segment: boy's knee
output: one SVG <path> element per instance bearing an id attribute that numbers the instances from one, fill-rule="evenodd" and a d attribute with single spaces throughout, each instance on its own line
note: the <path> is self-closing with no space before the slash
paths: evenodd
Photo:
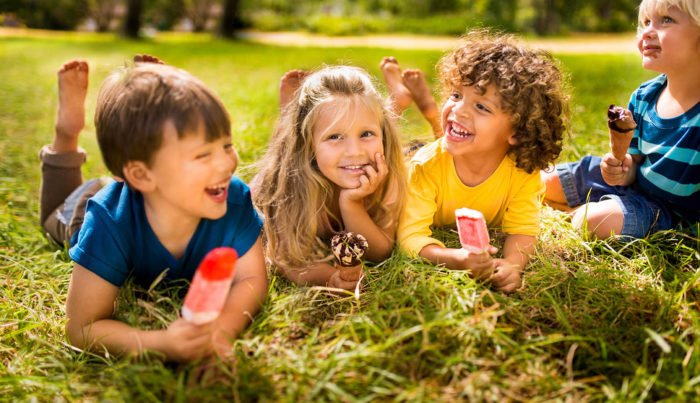
<path id="1" fill-rule="evenodd" d="M 589 203 L 576 209 L 572 218 L 572 225 L 577 229 L 586 229 L 589 234 L 601 239 L 607 238 L 614 234 L 619 235 L 622 231 L 624 220 L 624 215 L 621 209 L 614 200 L 607 200 L 606 201 L 594 203 Z"/>

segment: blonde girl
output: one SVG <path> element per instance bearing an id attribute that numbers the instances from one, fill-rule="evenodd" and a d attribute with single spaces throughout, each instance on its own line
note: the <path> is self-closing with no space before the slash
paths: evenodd
<path id="1" fill-rule="evenodd" d="M 284 107 L 266 154 L 258 166 L 260 170 L 256 178 L 254 202 L 265 217 L 264 230 L 267 259 L 289 279 L 298 284 L 324 285 L 352 290 L 357 283 L 344 281 L 330 263 L 329 242 L 333 234 L 343 230 L 363 234 L 370 243 L 365 258 L 374 261 L 388 257 L 393 248 L 396 229 L 405 194 L 406 178 L 399 138 L 388 106 L 374 87 L 368 74 L 360 68 L 343 66 L 325 67 L 307 76 Z"/>

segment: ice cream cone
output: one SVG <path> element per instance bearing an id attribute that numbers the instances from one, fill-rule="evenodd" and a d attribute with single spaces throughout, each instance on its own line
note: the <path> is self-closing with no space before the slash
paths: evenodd
<path id="1" fill-rule="evenodd" d="M 624 161 L 626 155 L 633 137 L 636 124 L 630 111 L 624 108 L 611 104 L 608 110 L 608 122 L 610 141 L 611 151 L 614 157 L 619 160 Z"/>
<path id="2" fill-rule="evenodd" d="M 343 266 L 336 263 L 335 267 L 340 271 L 340 278 L 345 281 L 358 281 L 362 272 L 362 263 L 358 264 L 354 266 Z"/>

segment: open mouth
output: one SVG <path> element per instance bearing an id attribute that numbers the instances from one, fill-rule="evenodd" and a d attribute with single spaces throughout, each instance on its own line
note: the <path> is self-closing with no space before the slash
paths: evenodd
<path id="1" fill-rule="evenodd" d="M 212 186 L 205 188 L 205 192 L 211 196 L 216 199 L 223 199 L 226 197 L 227 189 L 227 185 L 226 183 L 218 185 Z"/>
<path id="2" fill-rule="evenodd" d="M 368 165 L 371 165 L 367 163 L 364 164 L 353 165 L 349 165 L 341 166 L 341 169 L 352 171 L 362 171 L 364 172 L 363 168 Z"/>
<path id="3" fill-rule="evenodd" d="M 467 130 L 462 128 L 453 122 L 449 122 L 447 129 L 447 134 L 452 137 L 456 139 L 466 139 L 472 137 L 474 133 L 472 133 Z"/>

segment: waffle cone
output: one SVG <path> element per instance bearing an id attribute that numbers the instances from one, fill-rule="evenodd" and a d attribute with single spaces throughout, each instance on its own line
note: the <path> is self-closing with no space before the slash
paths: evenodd
<path id="1" fill-rule="evenodd" d="M 633 137 L 634 133 L 633 131 L 625 132 L 619 132 L 611 129 L 609 130 L 610 136 L 610 144 L 612 153 L 614 157 L 620 161 L 624 161 L 626 155 Z"/>
<path id="2" fill-rule="evenodd" d="M 342 280 L 347 281 L 358 281 L 362 272 L 362 263 L 354 266 L 342 266 L 336 263 L 336 267 L 340 272 L 340 276 Z"/>

